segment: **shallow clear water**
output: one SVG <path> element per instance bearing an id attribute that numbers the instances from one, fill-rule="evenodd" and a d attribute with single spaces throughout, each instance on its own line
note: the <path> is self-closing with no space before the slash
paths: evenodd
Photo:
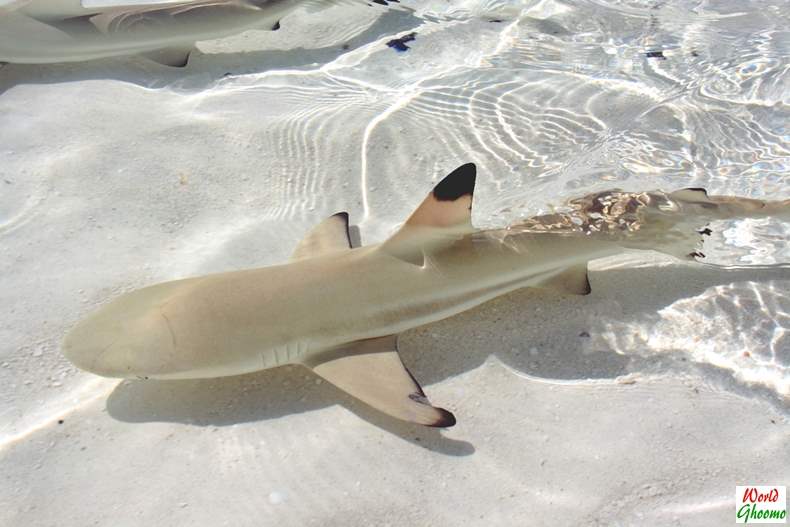
<path id="1" fill-rule="evenodd" d="M 395 524 L 404 519 L 359 488 L 377 489 L 376 462 L 392 477 L 395 498 L 424 507 L 408 517 L 414 522 L 459 519 L 452 510 L 486 491 L 487 481 L 513 483 L 518 500 L 496 495 L 500 514 L 483 500 L 471 506 L 477 518 L 503 522 L 562 504 L 578 522 L 638 521 L 640 499 L 652 497 L 647 519 L 705 524 L 706 518 L 728 519 L 730 489 L 717 488 L 725 458 L 685 468 L 691 480 L 662 472 L 661 456 L 646 461 L 652 487 L 627 493 L 613 509 L 598 501 L 596 486 L 617 477 L 642 485 L 623 449 L 638 452 L 669 421 L 726 457 L 738 455 L 692 427 L 690 383 L 711 393 L 699 406 L 724 421 L 733 405 L 750 409 L 758 431 L 769 419 L 786 419 L 790 386 L 790 273 L 772 264 L 790 262 L 787 223 L 747 220 L 718 226 L 706 249 L 715 264 L 764 266 L 749 270 L 703 270 L 624 260 L 593 265 L 593 300 L 560 299 L 534 292 L 508 297 L 466 317 L 407 334 L 405 358 L 437 400 L 451 401 L 472 426 L 454 440 L 390 424 L 368 411 L 332 406 L 340 395 L 300 374 L 280 372 L 240 380 L 120 385 L 77 372 L 58 353 L 61 336 L 78 318 L 117 293 L 162 280 L 284 261 L 305 229 L 338 210 L 348 210 L 365 243 L 379 242 L 396 228 L 437 180 L 463 162 L 479 166 L 473 222 L 480 227 L 500 226 L 562 204 L 565 199 L 612 187 L 634 190 L 706 187 L 711 193 L 787 199 L 790 195 L 790 65 L 790 13 L 785 2 L 487 1 L 406 3 L 402 10 L 342 5 L 317 14 L 290 16 L 276 33 L 254 32 L 202 45 L 185 70 L 168 69 L 135 57 L 50 66 L 5 65 L 0 73 L 0 294 L 7 308 L 0 323 L 1 454 L 15 466 L 7 500 L 22 504 L 9 519 L 34 518 L 35 493 L 27 487 L 59 489 L 59 478 L 23 475 L 29 466 L 79 456 L 81 445 L 95 452 L 92 464 L 113 457 L 104 441 L 172 455 L 182 440 L 183 463 L 199 465 L 201 450 L 216 456 L 212 474 L 234 479 L 236 497 L 259 485 L 263 476 L 236 464 L 283 476 L 278 483 L 264 484 L 249 506 L 275 509 L 321 490 L 291 521 L 352 521 L 351 509 L 334 510 L 326 503 L 354 496 Z M 628 427 L 630 415 L 645 406 L 658 417 L 628 437 L 611 438 L 604 421 L 583 420 L 613 399 L 610 426 Z M 412 458 L 436 470 L 425 476 L 444 512 L 426 516 L 430 502 L 398 468 Z M 550 394 L 523 382 L 522 377 L 577 382 L 573 392 L 599 402 L 572 410 L 574 397 L 552 384 Z M 586 475 L 560 482 L 574 464 L 551 437 L 574 443 L 594 467 Z M 672 386 L 640 384 L 631 400 L 617 381 L 602 388 L 597 380 L 657 375 Z M 58 454 L 52 420 L 64 415 L 84 422 Z M 361 476 L 335 486 L 329 483 L 349 470 L 331 458 L 345 444 L 355 445 L 362 458 L 340 454 Z M 767 452 L 781 453 L 787 427 L 761 432 Z M 679 437 L 660 437 L 657 449 L 666 457 L 690 447 Z M 541 471 L 547 458 L 559 471 L 521 487 L 513 482 Z M 688 490 L 688 496 L 662 502 L 649 488 L 669 493 L 673 484 Z M 407 51 L 398 53 L 385 42 L 416 31 Z M 167 464 L 163 488 L 184 477 L 177 465 Z M 166 516 L 171 502 L 157 501 L 142 517 Z M 100 492 L 100 500 L 134 517 L 132 507 Z M 540 452 L 528 467 L 516 447 L 523 443 Z M 458 473 L 481 484 L 453 494 Z M 479 405 L 500 409 L 517 427 L 505 425 Z M 694 476 L 710 482 L 710 493 L 692 491 Z M 90 464 L 74 478 L 86 482 L 99 467 Z M 524 404 L 535 404 L 530 422 L 519 421 Z M 393 449 L 380 460 L 371 440 Z M 750 459 L 737 459 L 731 470 L 748 470 Z M 195 510 L 200 500 L 191 495 L 178 499 Z M 475 452 L 474 465 L 451 461 Z M 562 428 L 562 415 L 585 426 Z M 311 489 L 300 474 L 318 474 Z M 732 423 L 723 435 L 743 432 Z M 620 446 L 595 450 L 609 440 Z"/>

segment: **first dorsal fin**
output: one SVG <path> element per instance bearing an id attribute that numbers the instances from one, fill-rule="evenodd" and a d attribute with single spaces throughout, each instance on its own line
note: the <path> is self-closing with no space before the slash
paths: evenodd
<path id="1" fill-rule="evenodd" d="M 397 257 L 422 266 L 424 253 L 434 247 L 453 241 L 460 235 L 472 232 L 471 212 L 476 176 L 476 166 L 471 162 L 457 168 L 439 182 L 398 231 L 382 245 L 382 249 Z"/>
<path id="2" fill-rule="evenodd" d="M 349 217 L 347 212 L 341 212 L 331 216 L 314 227 L 300 242 L 292 254 L 291 260 L 296 260 L 314 257 L 325 254 L 337 251 L 350 249 L 352 245 L 350 240 L 348 223 Z"/>
<path id="3" fill-rule="evenodd" d="M 404 228 L 418 226 L 444 228 L 471 227 L 471 214 L 472 202 L 476 178 L 476 167 L 474 163 L 467 163 L 457 168 L 439 182 L 416 210 L 412 214 L 404 224 Z"/>
<path id="4" fill-rule="evenodd" d="M 393 335 L 384 337 L 357 341 L 342 347 L 309 357 L 304 363 L 316 373 L 344 391 L 373 407 L 389 415 L 402 420 L 432 427 L 449 427 L 455 424 L 455 417 L 449 411 L 432 406 L 417 382 L 401 361 L 397 348 L 397 337 Z"/>

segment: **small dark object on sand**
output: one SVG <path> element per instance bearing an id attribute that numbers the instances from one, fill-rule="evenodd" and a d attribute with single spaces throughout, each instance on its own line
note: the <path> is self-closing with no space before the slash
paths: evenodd
<path id="1" fill-rule="evenodd" d="M 410 49 L 405 43 L 415 40 L 417 33 L 413 32 L 396 39 L 391 40 L 386 43 L 387 46 L 392 48 L 399 52 L 404 52 Z"/>

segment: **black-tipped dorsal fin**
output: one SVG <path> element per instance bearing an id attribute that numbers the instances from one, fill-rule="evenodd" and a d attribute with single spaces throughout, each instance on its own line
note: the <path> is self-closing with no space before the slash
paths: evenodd
<path id="1" fill-rule="evenodd" d="M 457 168 L 438 183 L 421 204 L 412 214 L 405 223 L 404 227 L 418 226 L 444 228 L 471 227 L 471 210 L 476 177 L 476 166 L 472 163 L 467 163 Z"/>
<path id="2" fill-rule="evenodd" d="M 291 260 L 296 260 L 314 257 L 333 252 L 350 249 L 352 246 L 349 235 L 348 218 L 348 213 L 344 212 L 340 212 L 331 216 L 314 227 L 300 242 L 292 254 Z"/>
<path id="3" fill-rule="evenodd" d="M 384 337 L 364 340 L 306 358 L 304 364 L 308 367 L 312 368 L 314 372 L 344 391 L 373 407 L 393 417 L 410 422 L 433 427 L 447 427 L 455 425 L 455 418 L 449 411 L 432 406 L 417 382 L 401 361 L 397 348 L 397 336 L 392 335 Z"/>
<path id="4" fill-rule="evenodd" d="M 382 249 L 398 257 L 421 266 L 424 252 L 430 252 L 432 246 L 441 245 L 473 230 L 471 219 L 471 212 L 476 176 L 476 166 L 472 163 L 467 163 L 456 169 L 440 181 L 395 234 L 382 245 Z"/>

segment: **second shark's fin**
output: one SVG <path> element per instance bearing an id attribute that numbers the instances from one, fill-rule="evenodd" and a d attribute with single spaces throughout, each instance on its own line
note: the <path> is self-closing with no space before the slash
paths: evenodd
<path id="1" fill-rule="evenodd" d="M 456 169 L 440 181 L 411 215 L 400 229 L 381 246 L 382 250 L 416 265 L 423 265 L 425 253 L 454 241 L 461 235 L 472 232 L 471 212 L 476 176 L 476 166 L 472 163 L 467 163 Z"/>
<path id="2" fill-rule="evenodd" d="M 449 411 L 432 406 L 419 385 L 403 364 L 397 351 L 397 337 L 393 336 L 358 341 L 343 347 L 325 352 L 306 360 L 305 365 L 313 369 L 319 375 L 336 386 L 371 406 L 393 417 L 410 422 L 433 427 L 449 427 L 455 424 L 455 417 Z"/>
<path id="3" fill-rule="evenodd" d="M 172 47 L 153 51 L 142 54 L 145 57 L 164 66 L 181 68 L 187 66 L 192 49 L 193 48 L 186 48 Z"/>
<path id="4" fill-rule="evenodd" d="M 314 257 L 336 251 L 352 249 L 349 232 L 349 227 L 348 223 L 349 219 L 348 213 L 344 212 L 340 212 L 331 216 L 314 227 L 299 243 L 292 255 L 291 260 L 297 260 Z"/>
<path id="5" fill-rule="evenodd" d="M 588 275 L 587 263 L 570 267 L 539 285 L 539 287 L 544 288 L 553 289 L 563 293 L 578 295 L 585 295 L 590 294 L 591 290 Z"/>

